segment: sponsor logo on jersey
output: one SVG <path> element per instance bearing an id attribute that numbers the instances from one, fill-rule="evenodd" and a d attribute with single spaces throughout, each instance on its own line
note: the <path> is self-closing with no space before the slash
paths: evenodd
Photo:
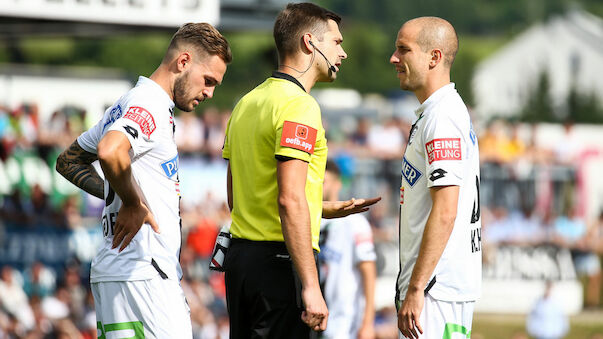
<path id="1" fill-rule="evenodd" d="M 447 173 L 448 172 L 442 169 L 436 169 L 432 171 L 429 178 L 432 182 L 434 182 L 439 179 L 444 178 Z"/>
<path id="2" fill-rule="evenodd" d="M 179 162 L 178 155 L 175 156 L 175 157 L 165 162 L 161 163 L 161 166 L 165 173 L 167 177 L 171 178 L 172 176 L 178 172 L 178 166 Z"/>
<path id="3" fill-rule="evenodd" d="M 402 171 L 402 175 L 411 187 L 415 185 L 415 183 L 419 180 L 422 175 L 422 173 L 415 167 L 409 162 L 407 161 L 406 157 L 403 158 Z"/>
<path id="4" fill-rule="evenodd" d="M 289 121 L 285 121 L 283 124 L 282 134 L 281 138 L 280 145 L 284 147 L 288 147 L 300 150 L 313 155 L 317 134 L 317 130 L 307 125 Z"/>
<path id="5" fill-rule="evenodd" d="M 414 139 L 416 133 L 418 129 L 418 125 L 419 121 L 423 118 L 423 113 L 421 113 L 421 114 L 417 120 L 416 120 L 412 126 L 409 134 L 409 138 L 408 145 L 412 145 L 411 144 Z"/>
<path id="6" fill-rule="evenodd" d="M 425 145 L 428 157 L 429 164 L 431 164 L 435 161 L 448 160 L 461 160 L 461 145 L 460 138 L 443 138 L 439 139 L 434 139 L 426 143 Z"/>
<path id="7" fill-rule="evenodd" d="M 474 145 L 475 145 L 477 140 L 476 135 L 474 131 L 472 123 L 470 125 L 470 131 L 469 135 L 471 140 L 473 144 Z"/>
<path id="8" fill-rule="evenodd" d="M 365 243 L 373 243 L 373 238 L 371 233 L 361 233 L 356 235 L 355 234 L 354 240 L 356 245 L 359 245 Z"/>
<path id="9" fill-rule="evenodd" d="M 141 107 L 135 106 L 131 106 L 128 110 L 124 117 L 129 119 L 137 123 L 140 127 L 142 133 L 148 137 L 153 133 L 156 128 L 156 125 L 153 116 L 145 109 Z"/>
<path id="10" fill-rule="evenodd" d="M 112 107 L 110 111 L 107 119 L 103 125 L 102 132 L 104 132 L 105 128 L 112 124 L 118 119 L 122 116 L 122 109 L 120 105 L 119 104 L 113 107 Z"/>

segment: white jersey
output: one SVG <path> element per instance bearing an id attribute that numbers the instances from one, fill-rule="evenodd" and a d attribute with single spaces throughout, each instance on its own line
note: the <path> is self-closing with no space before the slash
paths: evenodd
<path id="1" fill-rule="evenodd" d="M 363 319 L 365 304 L 365 300 L 361 275 L 356 267 L 360 263 L 366 261 L 376 261 L 376 255 L 370 225 L 364 216 L 357 214 L 343 218 L 333 219 L 323 219 L 321 226 L 321 240 L 319 257 L 325 300 L 329 309 L 329 325 L 324 333 L 325 338 L 355 338 Z"/>
<path id="2" fill-rule="evenodd" d="M 436 300 L 453 301 L 472 301 L 477 299 L 481 292 L 481 225 L 479 195 L 479 153 L 477 141 L 466 106 L 454 87 L 454 83 L 450 83 L 433 93 L 416 111 L 417 119 L 413 125 L 403 159 L 400 195 L 400 271 L 397 281 L 397 300 L 404 300 L 415 263 L 418 256 L 424 229 L 432 207 L 430 188 L 436 186 L 460 185 L 457 213 L 453 229 L 444 251 L 429 281 L 429 292 Z"/>
<path id="3" fill-rule="evenodd" d="M 147 280 L 160 275 L 164 278 L 180 279 L 182 275 L 179 259 L 181 240 L 181 225 L 179 207 L 180 198 L 178 172 L 178 154 L 174 136 L 175 128 L 172 115 L 174 104 L 166 92 L 156 82 L 144 77 L 140 77 L 136 86 L 123 96 L 111 107 L 107 109 L 102 119 L 93 127 L 78 137 L 77 142 L 86 152 L 97 153 L 97 144 L 108 131 L 119 131 L 127 137 L 130 143 L 131 172 L 142 198 L 152 213 L 162 233 L 155 233 L 147 223 L 143 225 L 127 247 L 119 254 L 119 246 L 112 250 L 113 229 L 118 212 L 122 204 L 120 198 L 109 185 L 108 180 L 104 182 L 105 202 L 102 218 L 104 240 L 91 266 L 91 282 Z"/>

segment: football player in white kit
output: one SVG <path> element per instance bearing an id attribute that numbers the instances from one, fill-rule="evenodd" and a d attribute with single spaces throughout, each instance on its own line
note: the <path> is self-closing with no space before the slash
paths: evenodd
<path id="1" fill-rule="evenodd" d="M 322 339 L 343 339 L 347 338 L 364 339 L 375 337 L 374 323 L 375 315 L 375 304 L 374 299 L 376 279 L 376 255 L 371 227 L 367 219 L 362 214 L 354 214 L 343 218 L 329 219 L 322 219 L 321 225 L 319 263 L 321 284 L 326 303 L 329 309 L 328 327 L 322 334 Z M 342 185 L 339 168 L 332 160 L 327 160 L 323 186 L 323 200 L 328 201 L 337 201 Z"/>
<path id="2" fill-rule="evenodd" d="M 413 92 L 421 104 L 416 111 L 416 119 L 412 127 L 403 159 L 400 195 L 400 270 L 397 281 L 396 303 L 398 308 L 398 324 L 401 338 L 425 338 L 450 339 L 470 337 L 474 304 L 480 294 L 481 284 L 481 228 L 479 194 L 479 154 L 477 142 L 466 106 L 450 81 L 450 69 L 458 49 L 458 40 L 455 30 L 448 21 L 434 17 L 421 17 L 406 22 L 398 32 L 395 51 L 389 60 L 396 67 L 401 89 Z"/>
<path id="3" fill-rule="evenodd" d="M 214 27 L 205 23 L 182 25 L 174 35 L 162 62 L 149 78 L 140 76 L 135 87 L 108 108 L 99 122 L 81 135 L 57 160 L 57 171 L 77 186 L 106 201 L 102 219 L 104 240 L 91 266 L 91 288 L 94 295 L 99 338 L 127 337 L 132 338 L 192 338 L 192 333 L 189 310 L 180 285 L 182 274 L 179 259 L 181 240 L 180 197 L 178 171 L 178 154 L 174 136 L 175 131 L 173 107 L 190 112 L 202 101 L 212 97 L 215 87 L 221 83 L 228 64 L 232 58 L 228 43 Z M 98 158 L 105 178 L 101 179 L 90 164 Z"/>

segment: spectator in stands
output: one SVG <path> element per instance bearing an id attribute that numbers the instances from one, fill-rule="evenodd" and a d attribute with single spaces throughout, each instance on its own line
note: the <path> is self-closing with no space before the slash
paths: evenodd
<path id="1" fill-rule="evenodd" d="M 15 188 L 12 193 L 4 199 L 2 204 L 0 208 L 0 219 L 8 223 L 12 226 L 18 225 L 20 226 L 24 225 L 28 225 L 31 216 L 28 211 L 24 203 L 22 196 L 21 191 Z"/>
<path id="2" fill-rule="evenodd" d="M 554 220 L 554 235 L 553 240 L 557 245 L 571 249 L 572 257 L 577 275 L 584 275 L 588 277 L 585 296 L 585 303 L 587 308 L 596 307 L 599 303 L 599 294 L 601 282 L 601 265 L 600 260 L 591 245 L 592 244 L 586 223 L 583 218 L 578 215 L 575 208 L 571 207 L 565 209 L 564 213 Z"/>
<path id="3" fill-rule="evenodd" d="M 12 112 L 10 122 L 14 129 L 19 147 L 25 149 L 30 149 L 37 143 L 38 137 L 38 127 L 39 123 L 38 118 L 38 107 L 36 104 L 28 103 L 24 103 Z"/>
<path id="4" fill-rule="evenodd" d="M 32 186 L 30 196 L 31 209 L 29 212 L 32 217 L 33 226 L 54 225 L 60 225 L 61 221 L 58 213 L 53 209 L 48 200 L 48 196 L 43 190 L 40 185 L 36 183 Z"/>
<path id="5" fill-rule="evenodd" d="M 569 121 L 564 122 L 563 127 L 564 133 L 563 137 L 559 138 L 554 146 L 553 150 L 556 162 L 560 164 L 574 166 L 579 154 L 581 145 L 577 139 L 577 135 L 574 129 L 574 124 L 571 120 L 567 120 Z"/>
<path id="6" fill-rule="evenodd" d="M 205 142 L 204 151 L 210 160 L 217 159 L 221 159 L 222 147 L 224 143 L 225 132 L 225 128 L 221 114 L 216 108 L 211 107 L 206 109 L 203 115 L 203 122 L 205 129 Z"/>
<path id="7" fill-rule="evenodd" d="M 495 120 L 490 122 L 479 138 L 480 152 L 480 159 L 482 163 L 488 162 L 492 163 L 501 164 L 504 162 L 503 149 L 507 139 L 506 132 L 506 123 L 501 120 Z"/>
<path id="8" fill-rule="evenodd" d="M 72 136 L 71 133 L 67 133 L 70 127 L 68 120 L 65 114 L 62 110 L 57 110 L 52 114 L 47 123 L 44 124 L 44 128 L 39 129 L 38 146 L 38 151 L 41 157 L 45 159 L 49 156 L 52 150 L 56 147 L 63 149 L 67 147 L 72 140 Z"/>
<path id="9" fill-rule="evenodd" d="M 383 125 L 373 125 L 370 129 L 367 138 L 367 144 L 373 156 L 384 160 L 395 159 L 399 159 L 401 154 L 403 154 L 403 148 L 406 141 L 397 121 L 393 118 L 388 118 Z"/>
<path id="10" fill-rule="evenodd" d="M 75 262 L 67 265 L 64 274 L 64 286 L 69 295 L 69 307 L 71 316 L 77 323 L 81 323 L 86 315 L 85 304 L 87 296 L 87 289 L 82 285 L 80 276 L 79 263 Z"/>
<path id="11" fill-rule="evenodd" d="M 0 306 L 10 315 L 14 316 L 20 324 L 22 324 L 25 329 L 30 329 L 34 327 L 34 317 L 26 295 L 16 277 L 17 272 L 11 266 L 3 266 L 0 272 Z"/>
<path id="12" fill-rule="evenodd" d="M 183 157 L 186 156 L 201 152 L 202 149 L 205 143 L 205 137 L 204 132 L 205 128 L 202 121 L 196 116 L 195 112 L 187 112 L 181 111 L 179 115 L 175 119 L 175 125 L 177 126 L 175 136 L 177 146 L 180 153 Z"/>
<path id="13" fill-rule="evenodd" d="M 366 147 L 368 142 L 368 138 L 371 127 L 371 123 L 369 119 L 364 117 L 358 119 L 355 131 L 350 135 L 350 140 L 354 147 Z"/>
<path id="14" fill-rule="evenodd" d="M 54 272 L 39 261 L 35 261 L 24 273 L 24 284 L 23 288 L 28 297 L 31 298 L 35 296 L 42 298 L 49 296 L 54 292 L 56 278 Z"/>
<path id="15" fill-rule="evenodd" d="M 537 339 L 559 339 L 564 337 L 567 333 L 569 329 L 569 324 L 567 315 L 564 314 L 560 306 L 557 304 L 552 295 L 552 288 L 553 286 L 551 281 L 547 281 L 543 297 L 536 302 L 526 320 L 526 328 L 529 334 Z"/>
<path id="16" fill-rule="evenodd" d="M 3 105 L 0 105 L 0 160 L 5 161 L 8 157 L 14 144 L 13 132 L 12 127 L 10 123 L 9 108 Z"/>

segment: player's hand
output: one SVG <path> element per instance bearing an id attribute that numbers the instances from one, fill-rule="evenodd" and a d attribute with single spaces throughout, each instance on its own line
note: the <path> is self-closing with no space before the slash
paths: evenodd
<path id="1" fill-rule="evenodd" d="M 302 321 L 308 325 L 312 329 L 316 331 L 322 331 L 326 330 L 328 315 L 328 310 L 319 287 L 314 288 L 302 288 L 302 298 L 305 309 L 302 313 L 301 317 Z"/>
<path id="2" fill-rule="evenodd" d="M 376 198 L 364 199 L 357 199 L 353 198 L 349 200 L 343 201 L 323 201 L 322 207 L 323 205 L 322 217 L 327 219 L 344 217 L 352 214 L 364 212 L 369 210 L 369 206 L 373 205 L 382 199 L 379 197 L 374 197 Z"/>
<path id="3" fill-rule="evenodd" d="M 363 324 L 359 330 L 357 335 L 357 339 L 375 339 L 376 336 L 374 326 L 371 322 L 370 324 Z"/>
<path id="4" fill-rule="evenodd" d="M 398 328 L 405 337 L 410 339 L 419 338 L 419 333 L 423 335 L 423 331 L 419 321 L 424 303 L 424 293 L 421 289 L 415 292 L 407 292 L 405 299 L 398 313 Z"/>
<path id="5" fill-rule="evenodd" d="M 152 214 L 145 204 L 141 202 L 139 205 L 130 206 L 122 205 L 118 213 L 114 227 L 114 235 L 112 244 L 112 248 L 115 248 L 121 244 L 119 252 L 123 251 L 128 245 L 144 223 L 148 223 L 156 233 L 160 233 L 159 227 Z"/>

